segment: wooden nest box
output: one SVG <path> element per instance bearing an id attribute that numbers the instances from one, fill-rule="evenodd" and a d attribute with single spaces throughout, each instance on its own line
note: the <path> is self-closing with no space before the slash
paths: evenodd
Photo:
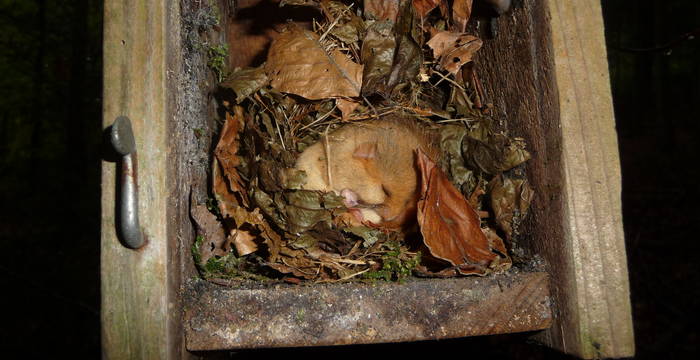
<path id="1" fill-rule="evenodd" d="M 553 348 L 584 358 L 628 357 L 635 354 L 621 208 L 620 170 L 600 4 L 594 1 L 523 0 L 521 5 L 498 19 L 498 34 L 481 48 L 478 61 L 485 93 L 493 99 L 494 109 L 513 135 L 524 138 L 533 157 L 527 164 L 529 180 L 536 193 L 524 232 L 529 234 L 521 245 L 544 260 L 541 272 L 513 271 L 498 275 L 449 279 L 425 279 L 400 283 L 315 285 L 241 289 L 216 285 L 198 278 L 190 250 L 195 237 L 190 214 L 190 196 L 205 196 L 216 107 L 210 91 L 215 84 L 207 65 L 207 47 L 215 43 L 229 43 L 230 67 L 252 63 L 269 42 L 268 30 L 256 25 L 253 8 L 278 9 L 274 1 L 240 0 L 234 17 L 229 16 L 231 1 L 220 1 L 218 15 L 206 11 L 203 0 L 105 1 L 104 34 L 104 127 L 110 126 L 118 116 L 129 116 L 136 136 L 138 209 L 145 246 L 135 250 L 124 246 L 119 231 L 118 165 L 111 162 L 103 162 L 102 229 L 102 334 L 104 358 L 176 359 L 194 357 L 193 351 L 265 347 L 309 346 L 410 341 L 529 331 L 537 331 L 536 339 Z"/>

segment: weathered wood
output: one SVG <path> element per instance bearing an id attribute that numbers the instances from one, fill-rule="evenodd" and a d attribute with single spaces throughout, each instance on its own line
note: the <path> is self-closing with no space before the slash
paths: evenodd
<path id="1" fill-rule="evenodd" d="M 166 103 L 168 84 L 166 74 L 168 53 L 166 43 L 168 16 L 176 16 L 178 8 L 167 1 L 145 1 L 124 0 L 104 2 L 104 63 L 103 122 L 107 128 L 119 114 L 128 116 L 133 124 L 138 156 L 138 181 L 140 222 L 146 239 L 145 247 L 132 251 L 121 244 L 115 230 L 115 163 L 104 162 L 102 172 L 101 302 L 103 357 L 107 359 L 162 359 L 171 357 L 177 346 L 176 332 L 171 329 L 178 312 L 172 309 L 178 305 L 172 301 L 176 298 L 172 282 L 173 273 L 169 271 L 168 260 L 169 253 L 166 222 L 168 190 L 167 163 L 167 113 Z"/>
<path id="2" fill-rule="evenodd" d="M 620 176 L 600 7 L 598 3 L 583 0 L 567 1 L 543 1 L 525 0 L 522 6 L 498 20 L 499 34 L 491 41 L 486 41 L 476 60 L 487 95 L 486 100 L 494 103 L 495 118 L 515 136 L 523 136 L 527 141 L 534 158 L 527 163 L 528 175 L 536 194 L 521 244 L 532 253 L 541 254 L 547 261 L 552 279 L 552 294 L 557 312 L 552 327 L 541 339 L 553 347 L 584 358 L 632 356 L 633 344 L 626 261 L 621 221 L 620 196 Z"/>
<path id="3" fill-rule="evenodd" d="M 545 283 L 532 280 L 512 281 L 501 294 L 489 278 L 420 281 L 406 285 L 383 284 L 384 293 L 350 286 L 283 288 L 264 290 L 231 290 L 204 283 L 189 289 L 190 296 L 183 302 L 177 294 L 182 279 L 196 276 L 188 249 L 193 237 L 187 209 L 190 185 L 197 185 L 195 196 L 205 196 L 209 140 L 195 135 L 211 131 L 213 106 L 200 86 L 205 78 L 202 55 L 184 50 L 194 44 L 182 43 L 199 24 L 179 19 L 179 2 L 137 2 L 131 0 L 105 3 L 104 124 L 109 125 L 117 115 L 128 115 L 134 124 L 139 154 L 140 213 L 148 244 L 141 251 L 128 250 L 120 244 L 114 230 L 114 163 L 103 164 L 102 304 L 104 358 L 188 358 L 181 341 L 183 330 L 192 337 L 191 349 L 262 346 L 251 336 L 243 344 L 234 338 L 213 340 L 212 334 L 228 334 L 225 325 L 232 323 L 204 304 L 218 300 L 241 309 L 240 315 L 250 316 L 263 307 L 295 294 L 307 300 L 308 311 L 332 304 L 346 303 L 346 307 L 321 318 L 295 324 L 297 313 L 288 313 L 279 321 L 312 331 L 328 329 L 329 336 L 307 340 L 273 337 L 283 332 L 265 332 L 268 346 L 311 345 L 348 343 L 335 323 L 323 323 L 336 315 L 368 314 L 352 307 L 342 292 L 362 291 L 364 299 L 376 296 L 373 301 L 355 305 L 386 303 L 383 314 L 405 322 L 402 332 L 393 333 L 389 323 L 357 321 L 374 329 L 383 339 L 359 330 L 353 343 L 409 340 L 530 330 L 546 328 L 551 320 L 543 314 L 526 325 L 509 304 L 521 304 L 524 309 L 541 308 L 547 295 Z M 476 60 L 489 101 L 494 101 L 496 118 L 516 136 L 526 137 L 535 158 L 527 164 L 530 181 L 537 192 L 521 246 L 546 258 L 552 280 L 551 298 L 557 307 L 552 329 L 541 338 L 553 347 L 584 357 L 619 357 L 634 354 L 624 246 L 621 224 L 619 170 L 599 5 L 581 0 L 566 2 L 524 0 L 524 6 L 499 19 L 500 34 L 485 43 Z M 426 301 L 439 308 L 452 304 L 455 318 L 473 324 L 462 310 L 504 315 L 491 325 L 466 326 L 435 314 L 421 313 Z M 415 298 L 410 286 L 443 287 L 444 294 Z M 273 323 L 243 321 L 241 331 L 264 330 Z M 460 300 L 449 294 L 477 288 L 480 296 Z M 434 326 L 438 320 L 449 321 L 444 333 Z M 181 308 L 190 304 L 183 329 Z M 410 299 L 414 302 L 396 304 L 395 299 Z M 183 7 L 184 16 L 198 9 Z M 264 298 L 269 301 L 261 304 L 251 300 Z M 502 311 L 489 306 L 503 304 Z M 514 288 L 533 292 L 514 293 Z M 422 317 L 409 317 L 418 310 Z M 195 331 L 208 326 L 211 331 Z M 527 283 L 539 283 L 534 289 Z"/>
<path id="4" fill-rule="evenodd" d="M 389 283 L 298 286 L 286 286 L 267 289 L 245 290 L 222 287 L 203 281 L 193 283 L 187 293 L 186 326 L 187 348 L 191 351 L 267 347 L 312 346 L 409 341 L 529 331 L 547 328 L 551 322 L 547 273 L 521 273 L 514 271 L 506 274 L 456 279 L 414 280 L 402 285 Z"/>
<path id="5" fill-rule="evenodd" d="M 625 246 L 621 215 L 621 181 L 618 150 L 600 3 L 586 0 L 558 1 L 549 0 L 547 4 L 551 19 L 552 39 L 562 133 L 563 181 L 565 201 L 566 222 L 564 239 L 566 252 L 558 254 L 548 253 L 543 245 L 544 255 L 551 259 L 552 272 L 570 272 L 571 283 L 563 284 L 569 293 L 567 301 L 559 304 L 560 309 L 570 315 L 556 322 L 546 338 L 547 342 L 558 349 L 586 358 L 615 357 L 628 357 L 634 355 L 634 347 Z M 573 266 L 558 266 L 566 262 Z"/>
<path id="6" fill-rule="evenodd" d="M 216 115 L 216 102 L 212 97 L 217 82 L 208 66 L 207 48 L 220 44 L 224 33 L 214 31 L 210 19 L 215 16 L 224 29 L 229 18 L 224 11 L 218 13 L 215 2 L 204 2 L 197 0 L 183 0 L 172 2 L 180 11 L 179 16 L 170 16 L 169 59 L 168 132 L 168 164 L 169 190 L 167 216 L 169 251 L 168 263 L 171 283 L 169 288 L 178 290 L 178 296 L 172 299 L 173 306 L 170 326 L 172 338 L 179 343 L 171 345 L 173 352 L 168 359 L 181 359 L 196 358 L 185 348 L 182 316 L 185 303 L 180 295 L 183 281 L 198 277 L 190 249 L 195 238 L 195 233 L 190 214 L 190 194 L 199 203 L 204 203 L 208 197 L 208 177 L 210 173 L 212 139 L 217 130 Z M 224 9 L 233 2 L 226 0 L 219 0 L 220 8 Z"/>

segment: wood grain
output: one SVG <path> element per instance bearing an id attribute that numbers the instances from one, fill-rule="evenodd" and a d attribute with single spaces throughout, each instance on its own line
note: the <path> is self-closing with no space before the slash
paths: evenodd
<path id="1" fill-rule="evenodd" d="M 573 284 L 567 288 L 572 292 L 568 302 L 559 305 L 575 316 L 558 325 L 564 330 L 557 334 L 556 324 L 546 339 L 552 346 L 585 358 L 618 357 L 634 356 L 634 347 L 625 246 L 621 215 L 621 180 L 618 149 L 609 80 L 609 76 L 600 3 L 596 1 L 575 0 L 571 1 L 547 1 L 548 10 L 551 15 L 552 43 L 561 117 L 566 223 L 565 243 L 569 251 L 561 255 L 570 257 L 573 266 L 552 271 L 572 271 Z"/>
<path id="2" fill-rule="evenodd" d="M 103 125 L 107 128 L 118 115 L 127 115 L 131 120 L 135 132 L 138 157 L 138 181 L 140 222 L 146 239 L 145 247 L 132 251 L 121 244 L 115 230 L 115 163 L 104 162 L 102 170 L 101 303 L 103 358 L 108 359 L 162 359 L 168 357 L 173 339 L 169 327 L 172 293 L 168 287 L 168 255 L 166 219 L 168 179 L 165 175 L 167 161 L 166 122 L 166 36 L 165 27 L 169 9 L 166 1 L 106 1 L 104 11 L 104 62 Z"/>
<path id="3" fill-rule="evenodd" d="M 554 348 L 585 358 L 630 356 L 634 353 L 625 250 L 621 222 L 619 161 L 615 133 L 600 5 L 594 1 L 544 1 L 525 0 L 522 6 L 498 19 L 499 32 L 495 39 L 486 41 L 476 60 L 487 95 L 486 102 L 493 102 L 497 123 L 508 129 L 513 136 L 523 136 L 527 141 L 534 158 L 527 163 L 528 177 L 536 193 L 529 219 L 523 232 L 528 235 L 520 240 L 520 244 L 531 253 L 543 256 L 547 262 L 552 280 L 552 294 L 557 312 L 552 328 L 541 335 L 540 339 Z"/>
<path id="4" fill-rule="evenodd" d="M 186 295 L 188 304 L 185 327 L 188 349 L 193 351 L 250 348 L 313 346 L 410 341 L 530 331 L 546 328 L 551 324 L 550 298 L 548 291 L 548 274 L 539 272 L 525 273 L 513 271 L 505 274 L 454 279 L 413 280 L 403 284 L 385 283 L 367 284 L 357 283 L 324 285 L 320 284 L 308 287 L 296 286 L 284 286 L 262 289 L 239 289 L 222 287 L 203 281 L 191 283 Z"/>
<path id="5" fill-rule="evenodd" d="M 631 356 L 634 351 L 620 205 L 620 174 L 599 3 L 581 0 L 565 2 L 524 0 L 524 6 L 499 19 L 500 35 L 486 43 L 476 59 L 489 102 L 494 102 L 496 119 L 514 135 L 526 137 L 535 158 L 527 164 L 530 180 L 537 192 L 526 229 L 530 236 L 521 240 L 524 248 L 547 259 L 552 285 L 549 292 L 557 310 L 551 329 L 540 338 L 557 349 L 586 358 Z M 188 247 L 194 237 L 187 213 L 190 185 L 197 185 L 195 197 L 205 197 L 209 142 L 195 136 L 197 130 L 211 131 L 213 107 L 199 86 L 205 79 L 202 54 L 186 53 L 180 39 L 188 38 L 186 21 L 180 22 L 178 2 L 107 1 L 105 5 L 104 43 L 104 126 L 108 126 L 119 115 L 129 115 L 134 125 L 139 155 L 140 214 L 148 244 L 138 252 L 122 247 L 114 230 L 115 164 L 103 163 L 102 236 L 102 321 L 104 358 L 181 358 L 190 356 L 181 344 L 183 329 L 181 310 L 184 304 L 198 304 L 194 298 L 183 302 L 177 294 L 183 278 L 196 277 Z M 254 64 L 261 55 L 257 50 L 239 58 L 232 52 L 233 64 Z M 451 336 L 465 336 L 515 330 L 493 328 L 453 332 Z M 255 296 L 282 297 L 284 292 L 267 291 Z M 261 33 L 255 23 L 247 23 L 246 31 Z M 395 287 L 386 291 L 401 292 L 408 288 Z M 543 322 L 533 328 L 545 328 L 550 322 Z M 204 296 L 218 296 L 213 289 Z M 369 334 L 365 342 L 377 342 Z"/>

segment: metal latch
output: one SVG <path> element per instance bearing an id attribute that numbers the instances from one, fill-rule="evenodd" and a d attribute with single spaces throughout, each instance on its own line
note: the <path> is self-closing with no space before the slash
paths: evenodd
<path id="1" fill-rule="evenodd" d="M 137 249 L 143 246 L 144 240 L 140 226 L 138 212 L 137 161 L 137 156 L 135 140 L 130 120 L 125 116 L 119 116 L 114 122 L 111 128 L 110 139 L 113 146 L 117 153 L 121 155 L 120 174 L 120 197 L 118 206 L 119 216 L 118 233 L 122 238 L 125 245 L 133 249 Z"/>

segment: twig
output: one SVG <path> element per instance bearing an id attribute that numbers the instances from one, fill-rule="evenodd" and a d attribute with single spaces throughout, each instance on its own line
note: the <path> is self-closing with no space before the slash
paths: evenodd
<path id="1" fill-rule="evenodd" d="M 373 112 L 374 113 L 376 118 L 379 118 L 379 115 L 376 109 L 373 105 L 366 97 L 367 96 L 362 96 L 363 99 L 367 104 Z"/>
<path id="2" fill-rule="evenodd" d="M 321 36 L 318 41 L 320 42 L 324 40 L 324 39 L 327 35 L 337 24 L 339 20 L 339 17 L 332 22 L 326 30 Z"/>
<path id="3" fill-rule="evenodd" d="M 460 122 L 473 122 L 477 121 L 476 119 L 466 118 L 456 118 L 452 119 L 448 119 L 436 121 L 436 123 L 441 123 Z"/>
<path id="4" fill-rule="evenodd" d="M 450 79 L 441 73 L 437 71 L 431 71 L 435 74 L 436 74 L 440 75 L 442 79 L 440 80 L 435 84 L 432 86 L 436 86 L 438 85 L 444 80 L 448 81 L 449 82 L 460 89 L 464 91 L 465 89 L 460 85 L 454 81 Z"/>
<path id="5" fill-rule="evenodd" d="M 356 265 L 367 265 L 369 264 L 365 261 L 348 259 L 338 258 L 330 258 L 329 260 L 331 261 Z"/>
<path id="6" fill-rule="evenodd" d="M 372 118 L 376 118 L 381 117 L 395 112 L 398 111 L 394 108 L 377 114 L 371 115 L 367 115 L 349 118 L 348 121 L 352 121 L 363 120 Z"/>
<path id="7" fill-rule="evenodd" d="M 338 23 L 340 19 L 340 16 L 332 21 L 328 28 L 322 35 L 319 39 L 319 42 L 323 40 L 327 35 Z M 347 7 L 345 8 L 341 14 L 342 15 L 350 9 L 354 4 L 351 4 Z M 330 18 L 332 18 L 332 14 L 328 11 L 326 15 Z M 321 5 L 324 10 L 324 14 L 327 10 L 325 10 L 325 7 L 322 2 Z"/>
<path id="8" fill-rule="evenodd" d="M 287 151 L 286 146 L 285 146 L 283 137 L 280 130 L 279 124 L 277 120 L 278 119 L 274 119 L 275 124 L 281 143 L 281 144 L 284 150 Z M 289 120 L 285 113 L 283 111 L 283 115 L 289 124 Z"/>
<path id="9" fill-rule="evenodd" d="M 346 276 L 342 278 L 337 280 L 337 282 L 348 280 L 352 278 L 367 272 L 371 270 L 371 268 L 367 268 L 367 269 L 351 274 Z"/>
<path id="10" fill-rule="evenodd" d="M 472 70 L 471 75 L 471 79 L 475 90 L 475 99 L 474 103 L 477 109 L 482 109 L 483 107 L 484 95 L 484 92 L 475 70 Z"/>
<path id="11" fill-rule="evenodd" d="M 328 184 L 330 189 L 333 189 L 333 186 L 331 170 L 331 155 L 329 142 L 328 131 L 330 127 L 330 123 L 326 128 L 324 138 L 324 143 L 326 151 L 326 163 L 327 170 Z"/>
<path id="12" fill-rule="evenodd" d="M 334 112 L 337 107 L 337 104 L 334 104 L 334 107 L 327 113 L 322 116 L 316 120 L 315 120 L 307 125 L 306 125 L 299 129 L 301 130 L 300 131 L 306 130 L 305 129 L 314 125 L 324 120 Z"/>

